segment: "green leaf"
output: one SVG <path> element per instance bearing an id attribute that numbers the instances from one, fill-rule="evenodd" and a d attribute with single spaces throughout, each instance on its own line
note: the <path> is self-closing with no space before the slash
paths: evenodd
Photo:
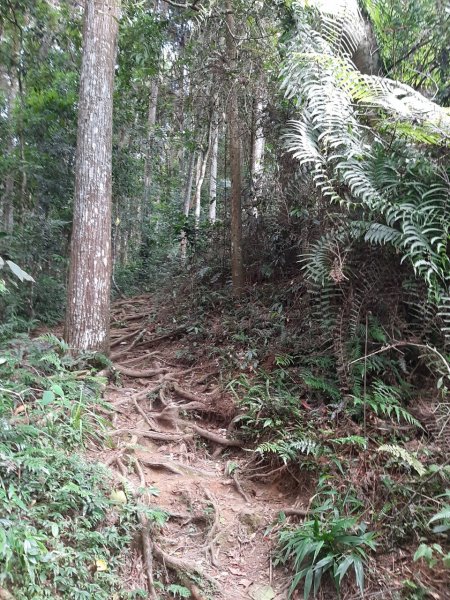
<path id="1" fill-rule="evenodd" d="M 50 390 L 46 390 L 43 394 L 42 398 L 38 402 L 40 406 L 45 406 L 55 401 L 55 394 Z"/>
<path id="2" fill-rule="evenodd" d="M 304 586 L 304 600 L 308 600 L 310 593 L 313 581 L 314 572 L 312 568 L 309 569 L 308 569 L 306 574 Z"/>
<path id="3" fill-rule="evenodd" d="M 64 392 L 61 386 L 57 384 L 53 384 L 51 388 L 51 389 L 55 394 L 61 398 L 64 398 Z"/>
<path id="4" fill-rule="evenodd" d="M 34 278 L 26 272 L 20 268 L 17 264 L 10 260 L 7 260 L 6 263 L 15 276 L 19 278 L 22 281 L 28 281 L 35 282 Z"/>
<path id="5" fill-rule="evenodd" d="M 362 562 L 360 558 L 356 556 L 353 555 L 353 563 L 356 579 L 357 584 L 361 592 L 362 593 L 363 593 L 364 587 L 364 567 Z"/>
<path id="6" fill-rule="evenodd" d="M 343 578 L 352 564 L 354 563 L 354 559 L 352 555 L 349 555 L 340 563 L 336 571 L 335 575 L 338 579 L 338 583 L 340 584 Z"/>

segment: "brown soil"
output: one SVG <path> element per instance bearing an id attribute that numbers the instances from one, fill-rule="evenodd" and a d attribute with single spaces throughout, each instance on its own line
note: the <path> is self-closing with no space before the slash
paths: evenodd
<path id="1" fill-rule="evenodd" d="M 158 489 L 158 496 L 143 495 L 150 506 L 166 511 L 171 516 L 163 528 L 152 533 L 153 553 L 153 576 L 160 581 L 175 581 L 189 587 L 193 599 L 264 600 L 287 598 L 288 578 L 284 571 L 273 566 L 273 536 L 267 531 L 277 520 L 280 509 L 288 507 L 307 508 L 312 491 L 308 481 L 293 488 L 292 481 L 271 478 L 252 481 L 246 476 L 246 466 L 252 455 L 250 449 L 233 447 L 233 439 L 226 429 L 235 414 L 234 402 L 220 387 L 218 379 L 220 365 L 207 363 L 188 368 L 175 359 L 183 331 L 158 333 L 147 321 L 149 297 L 143 297 L 117 302 L 114 307 L 112 332 L 113 360 L 117 365 L 115 383 L 110 383 L 105 391 L 105 398 L 114 408 L 112 440 L 113 448 L 97 453 L 95 458 L 110 465 L 122 478 L 126 476 L 136 491 L 143 484 Z M 166 569 L 165 561 L 158 557 L 158 548 L 174 558 L 196 565 L 202 573 L 195 583 L 179 570 Z M 145 567 L 134 564 L 135 580 L 142 584 Z"/>

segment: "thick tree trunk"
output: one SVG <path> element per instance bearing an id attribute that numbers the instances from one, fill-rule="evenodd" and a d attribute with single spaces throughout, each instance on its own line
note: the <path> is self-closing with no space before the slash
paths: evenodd
<path id="1" fill-rule="evenodd" d="M 209 220 L 212 225 L 216 222 L 217 189 L 218 158 L 219 136 L 219 115 L 216 109 L 213 114 L 212 133 L 211 161 L 210 166 L 210 177 L 209 200 Z"/>
<path id="2" fill-rule="evenodd" d="M 109 351 L 109 336 L 111 268 L 111 169 L 112 147 L 112 115 L 114 76 L 120 0 L 86 0 L 85 6 L 83 55 L 81 72 L 78 125 L 74 212 L 65 334 L 68 345 L 77 350 Z"/>
<path id="3" fill-rule="evenodd" d="M 231 196 L 230 200 L 231 212 L 231 264 L 233 293 L 238 296 L 242 294 L 244 286 L 244 273 L 242 255 L 242 224 L 241 201 L 241 162 L 238 102 L 236 83 L 233 79 L 233 75 L 236 71 L 237 52 L 235 41 L 235 20 L 232 0 L 227 0 L 226 7 L 227 12 L 226 17 L 227 26 L 226 39 L 228 66 L 230 73 L 230 85 L 227 110 L 227 118 L 229 130 L 229 156 L 231 179 Z"/>

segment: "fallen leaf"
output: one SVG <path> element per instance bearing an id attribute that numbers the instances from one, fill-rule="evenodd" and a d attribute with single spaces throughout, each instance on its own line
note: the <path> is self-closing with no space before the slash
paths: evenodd
<path id="1" fill-rule="evenodd" d="M 127 504 L 127 498 L 125 494 L 122 490 L 113 490 L 110 495 L 110 500 L 115 503 L 124 505 Z"/>
<path id="2" fill-rule="evenodd" d="M 98 572 L 104 572 L 108 570 L 108 566 L 105 560 L 101 559 L 97 559 L 95 562 L 96 570 Z"/>
<path id="3" fill-rule="evenodd" d="M 271 586 L 262 585 L 253 583 L 248 591 L 250 597 L 254 600 L 273 600 L 276 594 Z"/>

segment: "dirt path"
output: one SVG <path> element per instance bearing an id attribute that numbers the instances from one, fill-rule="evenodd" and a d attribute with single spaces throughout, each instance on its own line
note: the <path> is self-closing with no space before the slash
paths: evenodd
<path id="1" fill-rule="evenodd" d="M 109 384 L 105 395 L 116 411 L 113 419 L 115 447 L 96 456 L 132 481 L 136 487 L 155 487 L 159 495 L 151 497 L 150 506 L 158 507 L 170 515 L 155 543 L 171 557 L 196 565 L 203 573 L 196 586 L 189 583 L 193 599 L 266 600 L 287 598 L 288 580 L 283 572 L 272 567 L 272 539 L 266 530 L 276 521 L 280 509 L 291 505 L 304 506 L 307 499 L 282 488 L 283 482 L 269 483 L 261 479 L 250 481 L 245 475 L 245 467 L 250 455 L 249 450 L 239 447 L 225 428 L 233 413 L 233 402 L 219 387 L 216 378 L 218 365 L 204 364 L 188 369 L 176 361 L 176 351 L 180 346 L 182 331 L 160 334 L 148 322 L 148 297 L 119 302 L 114 308 L 112 336 L 113 360 L 121 379 L 120 384 Z M 156 579 L 164 578 L 164 559 L 153 567 Z M 205 584 L 211 590 L 208 595 L 199 591 Z"/>

